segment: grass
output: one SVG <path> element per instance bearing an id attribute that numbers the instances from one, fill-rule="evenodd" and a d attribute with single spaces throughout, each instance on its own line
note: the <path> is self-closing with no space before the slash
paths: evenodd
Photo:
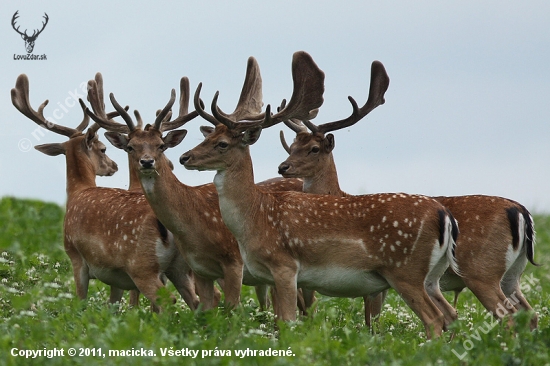
<path id="1" fill-rule="evenodd" d="M 441 339 L 426 342 L 423 325 L 394 292 L 390 292 L 376 334 L 372 334 L 364 327 L 362 300 L 319 297 L 314 316 L 289 324 L 281 324 L 276 332 L 272 311 L 259 312 L 251 287 L 243 287 L 242 306 L 229 313 L 222 308 L 206 312 L 192 313 L 180 299 L 175 305 L 167 301 L 163 314 L 150 313 L 146 300 L 142 298 L 140 308 L 129 308 L 126 299 L 121 304 L 107 305 L 108 288 L 98 281 L 91 281 L 88 300 L 82 302 L 76 298 L 70 262 L 63 249 L 62 238 L 63 209 L 56 205 L 37 201 L 3 198 L 0 202 L 0 358 L 1 365 L 38 364 L 54 365 L 69 364 L 125 364 L 254 365 L 359 365 L 428 365 L 432 364 L 455 365 L 471 364 L 508 365 L 550 365 L 550 328 L 549 324 L 550 278 L 547 267 L 550 262 L 550 216 L 535 216 L 537 231 L 536 260 L 543 266 L 528 265 L 522 283 L 526 296 L 539 315 L 539 328 L 532 332 L 528 329 L 529 313 L 517 314 L 515 329 L 510 329 L 486 316 L 485 310 L 469 291 L 464 291 L 459 300 L 458 308 L 460 320 L 452 326 L 457 335 L 451 342 L 448 333 Z M 22 351 L 63 349 L 63 356 L 49 358 L 43 355 L 33 359 L 11 355 Z M 168 291 L 175 293 L 174 287 L 168 286 L 163 295 L 168 300 Z M 71 347 L 78 352 L 73 358 L 67 354 Z M 142 350 L 156 354 L 141 356 Z M 119 351 L 118 355 L 109 355 L 109 351 Z"/>

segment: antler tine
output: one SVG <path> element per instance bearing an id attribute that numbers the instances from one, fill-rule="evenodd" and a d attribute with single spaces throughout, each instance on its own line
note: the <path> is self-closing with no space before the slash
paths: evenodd
<path id="1" fill-rule="evenodd" d="M 267 128 L 280 122 L 292 118 L 300 120 L 305 120 L 309 118 L 311 111 L 317 109 L 323 104 L 324 82 L 324 72 L 320 70 L 308 53 L 300 51 L 293 54 L 292 71 L 294 89 L 291 99 L 283 110 L 272 116 L 268 116 L 266 111 L 266 117 L 262 124 L 262 128 Z"/>
<path id="2" fill-rule="evenodd" d="M 118 102 L 117 102 L 113 93 L 110 93 L 109 95 L 111 103 L 115 109 L 124 120 L 126 123 L 130 132 L 135 130 L 136 128 L 135 124 L 133 122 L 131 117 L 124 108 L 122 108 Z"/>
<path id="3" fill-rule="evenodd" d="M 175 90 L 173 89 L 172 88 L 170 100 L 164 108 L 157 116 L 154 123 L 154 128 L 160 131 L 162 122 L 163 120 L 171 109 L 175 101 Z"/>
<path id="4" fill-rule="evenodd" d="M 281 129 L 280 134 L 280 140 L 283 147 L 288 154 L 292 153 L 291 152 L 289 145 L 288 145 L 284 136 L 284 133 Z M 285 123 L 287 122 L 285 121 L 284 121 Z"/>
<path id="5" fill-rule="evenodd" d="M 182 77 L 180 81 L 180 96 L 179 103 L 180 103 L 178 116 L 174 121 L 169 121 L 170 117 L 166 122 L 161 123 L 161 130 L 162 132 L 176 129 L 195 118 L 200 114 L 196 111 L 189 113 L 190 86 L 188 77 Z"/>
<path id="6" fill-rule="evenodd" d="M 88 125 L 90 121 L 90 118 L 86 112 L 86 107 L 82 99 L 80 98 L 79 97 L 79 102 L 81 106 L 84 116 L 82 121 L 76 128 L 77 131 L 84 131 Z"/>
<path id="7" fill-rule="evenodd" d="M 86 114 L 102 127 L 109 131 L 124 133 L 129 133 L 130 131 L 128 125 L 118 123 L 111 119 L 122 114 L 118 111 L 106 113 L 104 100 L 103 81 L 102 74 L 98 72 L 93 80 L 88 80 L 88 100 L 91 105 L 93 112 L 86 108 L 82 101 L 81 104 L 85 110 Z M 122 110 L 125 112 L 129 109 L 126 107 Z"/>
<path id="8" fill-rule="evenodd" d="M 247 129 L 251 127 L 261 126 L 264 121 L 265 120 L 243 121 L 235 122 L 221 113 L 217 105 L 218 95 L 219 97 L 219 92 L 216 92 L 211 106 L 214 117 L 220 122 L 227 126 L 229 129 L 238 131 Z M 266 118 L 270 113 L 270 107 L 268 104 L 265 114 Z"/>
<path id="9" fill-rule="evenodd" d="M 348 99 L 352 105 L 353 111 L 349 117 L 341 120 L 327 123 L 317 126 L 317 131 L 323 133 L 348 127 L 356 123 L 377 107 L 385 103 L 384 95 L 388 88 L 390 79 L 383 65 L 380 61 L 373 61 L 371 68 L 371 81 L 369 91 L 369 96 L 367 101 L 363 107 L 359 108 L 355 100 L 350 96 Z M 310 129 L 312 128 L 308 125 Z"/>
<path id="10" fill-rule="evenodd" d="M 207 113 L 204 109 L 204 104 L 200 98 L 200 94 L 202 87 L 202 83 L 199 83 L 195 92 L 193 102 L 194 100 L 194 106 L 197 113 L 203 118 L 209 122 L 214 125 L 216 125 L 220 124 L 220 122 L 214 118 L 215 117 Z"/>
<path id="11" fill-rule="evenodd" d="M 38 111 L 33 110 L 30 104 L 29 97 L 29 82 L 28 77 L 24 74 L 22 74 L 17 77 L 15 88 L 11 89 L 11 94 L 12 104 L 24 115 L 39 125 L 50 130 L 55 133 L 70 137 L 79 131 L 74 129 L 56 124 L 46 119 L 43 114 L 43 110 L 48 103 L 48 99 L 39 106 Z"/>

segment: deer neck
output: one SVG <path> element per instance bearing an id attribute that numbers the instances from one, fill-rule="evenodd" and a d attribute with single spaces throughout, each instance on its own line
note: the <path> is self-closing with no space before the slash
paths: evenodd
<path id="1" fill-rule="evenodd" d="M 251 213 L 261 200 L 261 195 L 258 189 L 254 183 L 254 176 L 251 158 L 249 153 L 242 159 L 235 160 L 233 164 L 226 169 L 217 171 L 214 180 L 214 184 L 218 193 L 219 203 L 221 214 L 225 224 L 233 233 L 240 242 L 239 237 L 243 232 L 244 226 L 251 220 L 245 220 L 246 217 L 257 217 Z"/>
<path id="2" fill-rule="evenodd" d="M 304 182 L 303 190 L 305 193 L 320 194 L 339 196 L 344 196 L 345 194 L 340 188 L 338 181 L 338 177 L 332 153 L 330 153 L 328 163 L 323 166 L 319 169 L 316 172 L 313 176 L 303 178 Z"/>
<path id="3" fill-rule="evenodd" d="M 66 152 L 67 185 L 67 194 L 69 198 L 73 195 L 85 189 L 92 187 L 96 187 L 95 174 L 94 168 L 92 163 L 80 146 L 78 146 L 77 141 L 73 141 L 69 146 Z"/>
<path id="4" fill-rule="evenodd" d="M 131 191 L 137 191 L 141 192 L 142 190 L 140 178 L 139 174 L 137 169 L 133 167 L 130 157 L 129 158 L 129 185 L 128 190 Z"/>
<path id="5" fill-rule="evenodd" d="M 149 204 L 157 217 L 169 231 L 175 234 L 181 231 L 187 221 L 184 216 L 188 213 L 187 206 L 187 202 L 190 202 L 189 193 L 189 187 L 180 182 L 167 164 L 159 164 L 155 172 L 148 174 L 138 173 L 139 178 L 143 192 Z"/>

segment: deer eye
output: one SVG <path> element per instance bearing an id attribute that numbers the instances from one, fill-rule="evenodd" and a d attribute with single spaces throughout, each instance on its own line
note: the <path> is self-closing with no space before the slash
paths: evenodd
<path id="1" fill-rule="evenodd" d="M 317 146 L 313 146 L 311 150 L 311 152 L 316 154 L 320 152 L 320 148 Z"/>
<path id="2" fill-rule="evenodd" d="M 229 145 L 228 143 L 224 141 L 220 141 L 219 143 L 218 141 L 217 147 L 224 149 L 228 147 Z"/>
<path id="3" fill-rule="evenodd" d="M 129 146 L 127 146 L 126 149 L 127 152 L 129 153 L 134 151 L 133 147 Z"/>
<path id="4" fill-rule="evenodd" d="M 105 154 L 106 152 L 106 148 L 103 148 L 100 150 L 102 154 Z"/>
<path id="5" fill-rule="evenodd" d="M 166 148 L 165 144 L 161 144 L 159 147 L 159 150 L 165 151 L 166 149 Z"/>

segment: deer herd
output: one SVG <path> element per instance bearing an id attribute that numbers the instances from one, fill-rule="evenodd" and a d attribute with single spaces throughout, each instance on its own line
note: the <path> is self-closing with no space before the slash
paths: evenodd
<path id="1" fill-rule="evenodd" d="M 47 100 L 34 110 L 29 100 L 29 79 L 22 73 L 11 91 L 12 104 L 25 116 L 41 126 L 68 138 L 65 142 L 39 145 L 34 148 L 50 156 L 65 154 L 67 174 L 67 204 L 64 222 L 64 248 L 71 261 L 78 298 L 86 299 L 89 279 L 97 279 L 110 286 L 110 303 L 120 301 L 124 290 L 131 290 L 130 305 L 137 305 L 140 292 L 150 301 L 155 312 L 160 310 L 158 291 L 169 279 L 191 310 L 216 308 L 222 296 L 214 282 L 218 282 L 227 308 L 239 307 L 242 284 L 255 287 L 261 309 L 270 307 L 269 291 L 274 312 L 278 320 L 291 321 L 297 318 L 297 308 L 305 315 L 315 300 L 315 293 L 336 297 L 364 297 L 366 325 L 381 312 L 388 288 L 393 288 L 422 321 L 428 338 L 437 337 L 458 317 L 456 307 L 458 294 L 467 286 L 490 313 L 512 324 L 515 311 L 532 309 L 520 290 L 520 278 L 529 260 L 534 265 L 535 223 L 525 206 L 501 197 L 478 195 L 451 197 L 429 197 L 415 194 L 395 193 L 352 195 L 341 191 L 332 154 L 336 140 L 330 132 L 354 125 L 382 103 L 390 80 L 382 63 L 373 61 L 368 99 L 361 108 L 351 96 L 352 114 L 342 120 L 316 125 L 312 122 L 323 103 L 324 75 L 307 52 L 295 52 L 292 60 L 293 91 L 289 102 L 284 101 L 272 112 L 270 104 L 263 110 L 262 81 L 257 61 L 250 56 L 240 98 L 233 113 L 224 113 L 218 106 L 219 92 L 212 98 L 210 113 L 206 111 L 199 83 L 193 98 L 193 111 L 189 113 L 190 89 L 188 78 L 181 78 L 178 116 L 173 119 L 172 110 L 176 97 L 175 91 L 151 124 L 145 124 L 137 109 L 133 117 L 119 104 L 112 93 L 108 96 L 115 111 L 106 113 L 101 73 L 88 82 L 88 107 L 82 99 L 83 120 L 75 129 L 55 124 L 44 117 Z M 281 176 L 256 184 L 249 146 L 257 142 L 262 130 L 283 123 L 297 134 L 289 147 L 281 130 L 281 143 L 290 156 L 277 167 Z M 164 150 L 180 145 L 187 131 L 179 128 L 199 116 L 212 125 L 199 127 L 205 141 L 181 155 L 179 162 L 187 169 L 215 171 L 214 183 L 191 187 L 178 180 Z M 95 176 L 112 176 L 118 167 L 107 155 L 105 146 L 98 138 L 98 129 L 105 128 L 107 141 L 127 153 L 131 179 L 128 190 L 96 187 Z M 442 296 L 442 291 L 455 291 L 453 306 Z M 531 328 L 537 327 L 537 314 L 532 315 Z"/>

